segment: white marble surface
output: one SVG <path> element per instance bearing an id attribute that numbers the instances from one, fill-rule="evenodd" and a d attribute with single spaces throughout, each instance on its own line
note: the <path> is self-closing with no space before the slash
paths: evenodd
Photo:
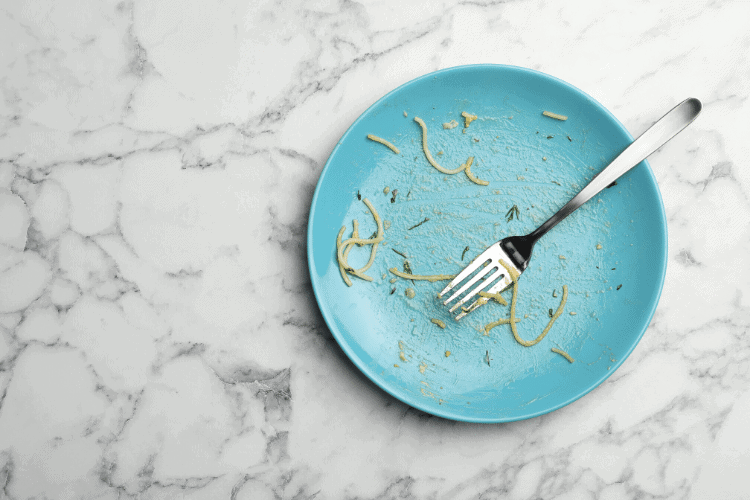
<path id="1" fill-rule="evenodd" d="M 0 362 L 0 498 L 386 499 L 689 498 L 750 498 L 750 185 L 750 104 L 750 3 L 730 0 L 670 2 L 421 1 L 336 2 L 203 0 L 45 1 L 20 0 L 0 6 Z M 669 265 L 664 293 L 653 323 L 635 352 L 608 381 L 580 401 L 547 416 L 506 425 L 474 425 L 449 422 L 415 411 L 380 391 L 354 368 L 331 337 L 313 300 L 306 262 L 305 229 L 312 192 L 328 153 L 352 121 L 381 95 L 416 76 L 445 67 L 478 62 L 507 63 L 541 70 L 573 83 L 606 105 L 636 134 L 680 99 L 696 95 L 706 104 L 700 120 L 651 158 L 669 217 Z"/>

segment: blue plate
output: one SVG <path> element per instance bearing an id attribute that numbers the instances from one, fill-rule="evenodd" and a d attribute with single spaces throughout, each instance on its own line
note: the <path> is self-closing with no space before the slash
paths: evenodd
<path id="1" fill-rule="evenodd" d="M 446 69 L 416 79 L 387 94 L 359 117 L 339 141 L 324 168 L 313 197 L 308 230 L 308 256 L 313 288 L 324 318 L 342 349 L 361 371 L 384 390 L 413 407 L 444 418 L 475 422 L 505 422 L 535 417 L 571 403 L 602 383 L 630 354 L 646 330 L 659 300 L 666 268 L 667 236 L 664 208 L 654 176 L 645 161 L 553 229 L 536 245 L 530 266 L 520 279 L 517 312 L 519 333 L 526 339 L 536 338 L 559 305 L 563 284 L 570 289 L 565 311 L 542 342 L 530 348 L 516 343 L 507 324 L 485 333 L 484 324 L 509 315 L 508 307 L 490 303 L 456 323 L 435 297 L 446 282 L 392 280 L 389 268 L 403 269 L 405 254 L 414 274 L 455 274 L 490 244 L 509 235 L 526 234 L 552 215 L 633 140 L 617 118 L 589 96 L 563 81 L 535 71 L 510 66 L 478 65 Z M 335 239 L 340 228 L 346 226 L 345 238 L 351 235 L 353 218 L 359 220 L 361 236 L 368 237 L 377 226 L 360 197 L 369 199 L 386 223 L 385 238 L 368 273 L 374 282 L 352 278 L 353 287 L 346 287 L 337 267 Z M 428 164 L 421 147 L 421 130 L 413 118 L 420 117 L 427 123 L 429 147 L 439 164 L 452 169 L 474 156 L 472 172 L 489 186 L 474 185 L 464 174 L 444 175 Z M 368 261 L 370 246 L 352 249 L 349 263 L 357 267 Z M 399 155 L 366 137 L 370 133 L 388 140 L 401 149 Z M 478 116 L 464 131 L 463 110 Z M 569 116 L 565 122 L 541 114 L 545 110 Z M 561 348 L 576 360 L 572 363 L 550 349 Z M 506 215 L 515 204 L 519 215 L 508 221 Z M 430 322 L 434 317 L 446 323 L 445 330 Z M 411 300 L 404 293 L 409 287 L 417 293 Z M 460 124 L 454 128 L 442 127 L 453 119 Z M 427 217 L 430 221 L 409 229 Z"/>

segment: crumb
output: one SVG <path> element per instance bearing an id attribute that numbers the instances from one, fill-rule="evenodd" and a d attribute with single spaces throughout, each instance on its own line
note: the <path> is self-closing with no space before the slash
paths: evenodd
<path id="1" fill-rule="evenodd" d="M 445 351 L 445 357 L 449 357 L 451 355 L 451 351 Z"/>
<path id="2" fill-rule="evenodd" d="M 569 313 L 572 317 L 573 316 L 577 315 L 577 313 L 572 311 Z"/>
<path id="3" fill-rule="evenodd" d="M 599 250 L 603 248 L 604 247 L 600 244 L 597 244 L 596 247 L 597 250 Z"/>
<path id="4" fill-rule="evenodd" d="M 470 123 L 478 118 L 477 115 L 473 115 L 465 111 L 463 112 L 462 112 L 461 116 L 464 117 L 465 122 L 464 127 L 465 128 L 469 127 Z"/>
<path id="5" fill-rule="evenodd" d="M 404 110 L 403 115 L 404 117 L 408 117 L 408 113 L 405 111 Z"/>
<path id="6" fill-rule="evenodd" d="M 458 126 L 458 122 L 455 120 L 451 120 L 450 122 L 444 123 L 443 124 L 443 128 L 446 129 L 452 129 Z"/>
<path id="7" fill-rule="evenodd" d="M 384 194 L 388 194 L 390 192 L 390 188 L 387 186 L 386 186 L 383 191 Z"/>
<path id="8" fill-rule="evenodd" d="M 543 157 L 543 159 L 542 157 L 543 161 L 547 161 L 547 157 Z"/>
<path id="9" fill-rule="evenodd" d="M 563 255 L 559 255 L 559 259 L 564 260 L 566 260 L 566 257 Z"/>
<path id="10" fill-rule="evenodd" d="M 420 373 L 424 374 L 427 368 L 427 365 L 423 362 L 422 362 L 419 367 L 419 369 Z"/>

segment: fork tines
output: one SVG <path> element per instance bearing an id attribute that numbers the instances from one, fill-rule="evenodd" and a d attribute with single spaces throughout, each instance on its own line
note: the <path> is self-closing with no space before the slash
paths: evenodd
<path id="1" fill-rule="evenodd" d="M 450 309 L 450 313 L 461 307 L 463 311 L 454 319 L 458 320 L 488 301 L 480 298 L 467 307 L 462 307 L 467 302 L 483 290 L 489 293 L 499 293 L 510 285 L 512 281 L 505 268 L 500 263 L 501 259 L 514 270 L 520 272 L 497 242 L 488 248 L 476 258 L 437 295 L 441 298 L 461 284 L 466 281 L 459 289 L 450 295 L 443 303 L 447 305 L 453 301 L 460 298 Z"/>

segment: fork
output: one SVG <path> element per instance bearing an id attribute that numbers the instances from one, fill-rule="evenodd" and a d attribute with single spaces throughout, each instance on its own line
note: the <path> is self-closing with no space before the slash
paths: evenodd
<path id="1" fill-rule="evenodd" d="M 697 117 L 703 106 L 697 98 L 688 98 L 673 108 L 622 151 L 609 165 L 598 174 L 575 196 L 556 213 L 534 231 L 524 236 L 513 236 L 502 239 L 489 247 L 467 266 L 438 294 L 439 300 L 467 279 L 469 280 L 443 302 L 446 306 L 463 295 L 450 309 L 451 314 L 460 306 L 462 310 L 454 319 L 459 320 L 489 300 L 485 297 L 480 297 L 467 307 L 462 306 L 482 291 L 491 294 L 500 293 L 513 283 L 509 273 L 517 273 L 518 277 L 526 270 L 535 243 L 552 228 L 582 205 L 646 158 L 685 128 Z"/>

